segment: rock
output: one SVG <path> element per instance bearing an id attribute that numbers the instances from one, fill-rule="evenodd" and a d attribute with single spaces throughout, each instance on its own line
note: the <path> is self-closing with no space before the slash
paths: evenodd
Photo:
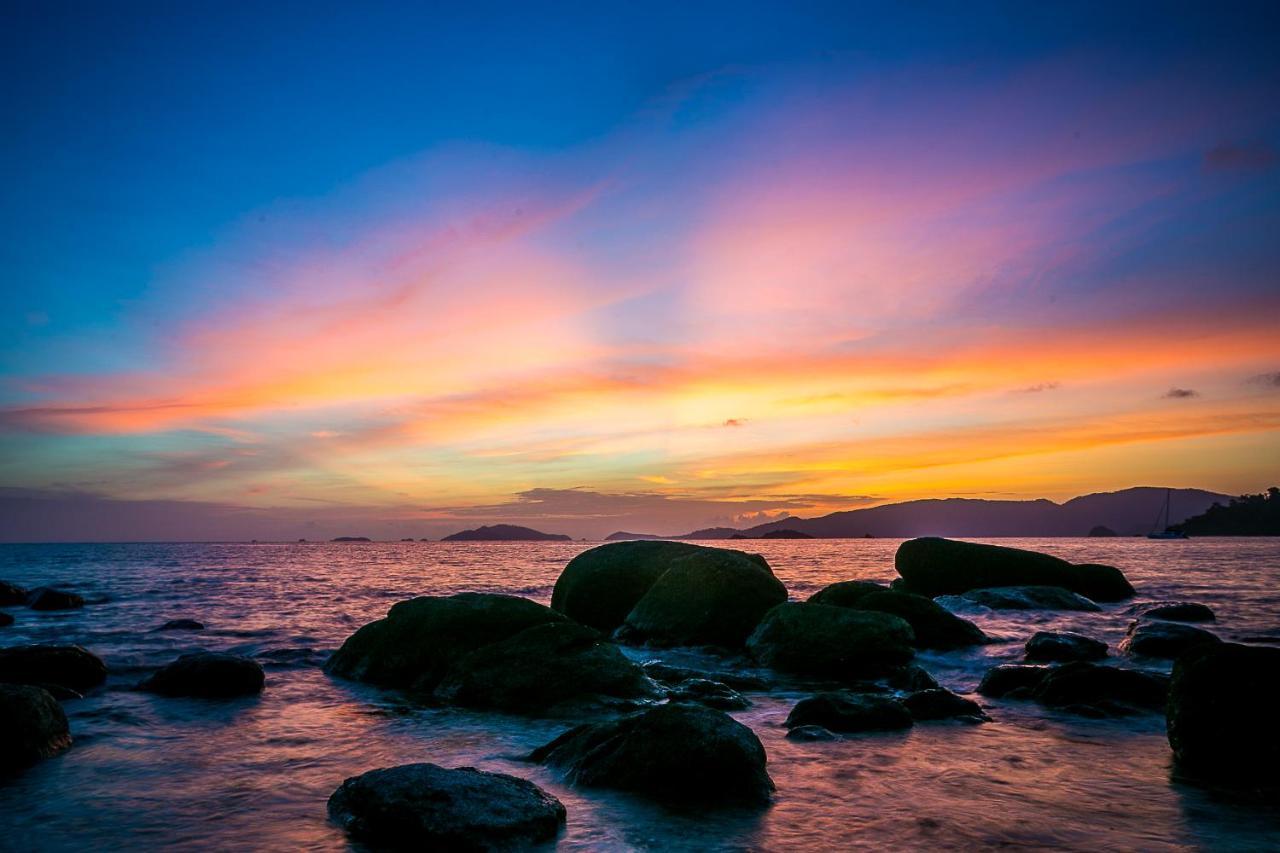
<path id="1" fill-rule="evenodd" d="M 81 693 L 106 681 L 107 670 L 103 661 L 80 646 L 72 645 L 25 645 L 0 649 L 0 682 L 23 684 L 58 685 Z"/>
<path id="2" fill-rule="evenodd" d="M 862 598 L 873 593 L 888 591 L 888 587 L 882 584 L 868 581 L 853 580 L 834 583 L 816 592 L 808 599 L 808 603 L 823 604 L 846 607 L 856 607 Z"/>
<path id="3" fill-rule="evenodd" d="M 1232 643 L 1220 643 L 1195 647 L 1175 661 L 1166 711 L 1168 737 L 1178 765 L 1184 771 L 1227 782 L 1259 783 L 1276 787 L 1276 769 L 1280 764 L 1280 739 L 1277 735 L 1277 710 L 1280 706 L 1280 649 L 1251 647 Z"/>
<path id="4" fill-rule="evenodd" d="M 566 810 L 559 800 L 531 782 L 511 775 L 480 771 L 470 767 L 447 769 L 428 762 L 374 770 L 345 780 L 328 801 L 329 816 L 356 839 L 391 848 L 478 851 L 521 849 L 554 840 L 566 820 Z"/>
<path id="5" fill-rule="evenodd" d="M 81 596 L 68 592 L 46 587 L 33 589 L 29 594 L 26 603 L 30 609 L 40 611 L 50 611 L 76 609 L 82 608 L 85 602 Z"/>
<path id="6" fill-rule="evenodd" d="M 1107 656 L 1107 644 L 1080 634 L 1071 632 L 1053 632 L 1041 631 L 1033 635 L 1025 645 L 1026 660 L 1041 662 L 1059 662 L 1100 660 Z"/>
<path id="7" fill-rule="evenodd" d="M 909 624 L 899 617 L 888 614 L 808 603 L 784 603 L 770 610 L 747 642 L 748 649 L 759 661 L 778 670 L 795 674 L 844 680 L 888 674 L 912 659 L 914 635 Z"/>
<path id="8" fill-rule="evenodd" d="M 365 625 L 349 637 L 325 665 L 326 672 L 343 677 L 386 686 L 432 691 L 463 656 L 483 646 L 504 640 L 535 625 L 564 621 L 563 615 L 527 599 L 497 594 L 465 593 L 448 597 L 421 597 L 393 604 L 385 618 Z"/>
<path id="9" fill-rule="evenodd" d="M 15 620 L 12 615 L 4 612 L 0 612 L 0 627 L 6 627 L 12 625 Z"/>
<path id="10" fill-rule="evenodd" d="M 970 590 L 961 595 L 964 599 L 992 609 L 1035 610 L 1060 610 L 1094 612 L 1102 610 L 1095 602 L 1064 588 L 1049 586 L 1012 586 Z"/>
<path id="11" fill-rule="evenodd" d="M 855 732 L 897 730 L 913 726 L 913 718 L 903 703 L 888 696 L 851 693 L 823 692 L 802 700 L 795 705 L 784 724 L 789 728 L 808 726 L 820 726 L 834 732 L 849 733 Z"/>
<path id="12" fill-rule="evenodd" d="M 611 632 L 623 624 L 627 616 L 650 588 L 677 560 L 693 555 L 720 549 L 712 549 L 683 542 L 659 541 L 622 541 L 596 547 L 579 554 L 570 561 L 558 578 L 552 594 L 551 608 L 581 623 L 605 632 Z M 767 562 L 758 555 L 745 555 L 767 571 Z"/>
<path id="13" fill-rule="evenodd" d="M 751 702 L 733 689 L 722 683 L 705 679 L 694 678 L 682 682 L 669 692 L 669 696 L 672 701 L 681 701 L 692 702 L 723 710 L 742 710 L 750 707 Z"/>
<path id="14" fill-rule="evenodd" d="M 264 687 L 265 675 L 261 666 L 253 659 L 226 653 L 199 652 L 184 655 L 159 670 L 139 685 L 139 689 L 163 695 L 208 698 L 227 698 L 259 694 Z"/>
<path id="15" fill-rule="evenodd" d="M 996 698 L 1006 697 L 1011 698 L 1032 698 L 1032 694 L 1048 674 L 1050 668 L 1039 666 L 1015 665 L 999 665 L 988 670 L 976 691 L 981 695 Z"/>
<path id="16" fill-rule="evenodd" d="M 828 741 L 836 739 L 836 735 L 829 730 L 820 726 L 814 725 L 806 725 L 793 728 L 788 731 L 786 737 L 791 740 L 812 742 L 815 741 Z"/>
<path id="17" fill-rule="evenodd" d="M 1144 616 L 1168 621 L 1185 622 L 1192 622 L 1215 621 L 1215 614 L 1210 608 L 1203 604 L 1186 602 L 1174 602 L 1153 607 L 1145 611 Z"/>
<path id="18" fill-rule="evenodd" d="M 906 590 L 930 597 L 948 594 L 958 594 L 980 588 L 1028 585 L 1059 586 L 1098 601 L 1116 601 L 1133 596 L 1134 590 L 1122 573 L 1114 567 L 1091 564 L 1072 564 L 1051 555 L 1014 548 L 928 537 L 905 541 L 895 555 L 895 566 L 905 583 Z"/>
<path id="19" fill-rule="evenodd" d="M 621 640 L 662 646 L 677 645 L 706 645 L 739 649 L 767 611 L 787 598 L 786 589 L 758 559 L 744 553 L 720 549 L 700 548 L 695 552 L 672 561 L 670 567 L 651 586 L 626 617 L 616 634 Z"/>
<path id="20" fill-rule="evenodd" d="M 912 692 L 937 688 L 939 684 L 931 674 L 918 665 L 911 664 L 897 669 L 890 674 L 887 680 L 888 685 L 896 689 Z"/>
<path id="21" fill-rule="evenodd" d="M 30 594 L 29 590 L 20 586 L 4 581 L 0 581 L 0 606 L 24 605 Z"/>
<path id="22" fill-rule="evenodd" d="M 856 606 L 857 609 L 881 612 L 901 617 L 910 624 L 915 636 L 914 645 L 919 648 L 946 650 L 986 643 L 988 639 L 976 625 L 955 615 L 930 599 L 910 593 L 886 590 L 869 594 L 861 598 Z"/>
<path id="23" fill-rule="evenodd" d="M 460 658 L 435 690 L 436 699 L 458 705 L 532 715 L 607 705 L 610 701 L 659 698 L 662 694 L 637 665 L 625 657 L 618 648 L 593 629 L 565 620 L 536 625 L 507 638 L 484 646 Z"/>
<path id="24" fill-rule="evenodd" d="M 1096 525 L 1089 530 L 1088 537 L 1116 537 L 1118 534 L 1112 529 L 1104 525 Z"/>
<path id="25" fill-rule="evenodd" d="M 671 665 L 660 661 L 650 661 L 641 665 L 647 676 L 672 687 L 690 679 L 704 679 L 721 683 L 737 690 L 766 690 L 770 685 L 766 679 L 752 675 L 720 670 L 701 670 Z"/>
<path id="26" fill-rule="evenodd" d="M 534 751 L 528 759 L 566 770 L 569 781 L 584 786 L 622 789 L 678 805 L 766 805 L 775 786 L 766 771 L 766 752 L 753 731 L 721 711 L 688 704 L 668 704 L 610 721 L 579 726 Z"/>
<path id="27" fill-rule="evenodd" d="M 30 685 L 0 684 L 0 771 L 9 771 L 25 767 L 39 760 L 53 756 L 69 747 L 71 740 L 67 718 L 56 700 L 47 691 Z"/>
<path id="28" fill-rule="evenodd" d="M 1135 622 L 1131 624 L 1125 636 L 1119 644 L 1120 650 L 1129 654 L 1160 658 L 1175 658 L 1189 649 L 1199 645 L 1221 643 L 1220 638 L 1208 631 L 1187 625 L 1155 621 L 1153 622 Z"/>
<path id="29" fill-rule="evenodd" d="M 204 630 L 206 626 L 202 623 L 196 620 L 183 618 L 168 621 L 156 630 L 163 631 L 191 630 L 193 631 Z"/>
<path id="30" fill-rule="evenodd" d="M 988 722 L 990 718 L 977 702 L 960 696 L 946 689 L 937 688 L 918 691 L 906 697 L 902 702 L 916 721 L 925 721 L 957 718 L 969 722 Z"/>
<path id="31" fill-rule="evenodd" d="M 1092 707 L 1108 714 L 1122 712 L 1129 709 L 1157 710 L 1164 707 L 1168 691 L 1168 678 L 1152 673 L 1124 669 L 1085 662 L 1073 662 L 1050 668 L 1032 694 L 1037 701 L 1051 707 L 1067 708 Z"/>

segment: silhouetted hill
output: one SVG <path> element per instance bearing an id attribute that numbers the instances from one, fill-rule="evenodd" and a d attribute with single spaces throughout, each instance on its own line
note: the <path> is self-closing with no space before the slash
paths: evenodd
<path id="1" fill-rule="evenodd" d="M 1202 514 L 1188 519 L 1173 527 L 1191 536 L 1280 536 L 1280 487 L 1271 487 L 1266 493 L 1245 495 L 1231 499 L 1227 506 L 1217 502 Z"/>
<path id="2" fill-rule="evenodd" d="M 482 526 L 476 529 L 466 530 L 444 537 L 440 541 L 571 541 L 571 537 L 563 534 L 548 534 L 531 528 L 514 525 L 500 524 L 489 526 Z"/>
<path id="3" fill-rule="evenodd" d="M 665 538 L 655 534 L 633 533 L 623 531 L 619 531 L 605 537 L 605 541 L 647 540 L 656 540 Z"/>

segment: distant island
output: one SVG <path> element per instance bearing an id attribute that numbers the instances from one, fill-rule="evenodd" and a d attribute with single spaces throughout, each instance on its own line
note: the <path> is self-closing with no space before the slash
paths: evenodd
<path id="1" fill-rule="evenodd" d="M 498 524 L 461 531 L 442 538 L 445 542 L 456 541 L 572 541 L 570 536 L 562 534 L 549 534 L 531 528 L 514 525 Z"/>
<path id="2" fill-rule="evenodd" d="M 333 542 L 369 542 L 373 541 L 369 537 L 347 536 L 340 536 L 342 537 L 337 537 L 331 540 Z"/>
<path id="3" fill-rule="evenodd" d="M 790 529 L 770 530 L 759 537 L 754 537 L 741 533 L 736 533 L 730 537 L 731 539 L 744 540 L 757 538 L 760 539 L 810 539 L 817 538 L 810 534 Z"/>
<path id="4" fill-rule="evenodd" d="M 1190 536 L 1280 536 L 1280 487 L 1273 486 L 1264 493 L 1243 495 L 1236 498 L 1231 498 L 1228 504 L 1215 503 L 1203 513 L 1172 526 L 1173 530 L 1185 533 Z"/>

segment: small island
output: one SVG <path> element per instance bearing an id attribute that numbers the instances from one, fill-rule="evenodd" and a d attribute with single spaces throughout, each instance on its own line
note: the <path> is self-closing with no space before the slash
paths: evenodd
<path id="1" fill-rule="evenodd" d="M 444 542 L 469 541 L 572 541 L 570 536 L 562 534 L 550 534 L 526 527 L 504 524 L 497 524 L 458 532 L 442 538 Z"/>
<path id="2" fill-rule="evenodd" d="M 336 537 L 330 541 L 334 542 L 369 542 L 373 541 L 369 537 L 349 536 L 343 536 L 339 537 Z"/>

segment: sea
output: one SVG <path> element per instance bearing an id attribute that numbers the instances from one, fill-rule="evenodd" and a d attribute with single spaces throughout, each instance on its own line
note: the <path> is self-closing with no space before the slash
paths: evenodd
<path id="1" fill-rule="evenodd" d="M 546 603 L 566 561 L 595 543 L 2 544 L 0 545 L 0 580 L 74 590 L 90 602 L 82 610 L 44 613 L 9 607 L 17 623 L 0 630 L 0 645 L 75 642 L 104 658 L 111 674 L 105 687 L 65 704 L 75 743 L 63 754 L 0 781 L 0 849 L 30 851 L 159 850 L 360 850 L 326 816 L 326 800 L 343 779 L 375 768 L 420 761 L 506 772 L 529 778 L 558 797 L 568 809 L 568 825 L 554 846 L 564 850 L 744 851 L 1033 849 L 1038 850 L 1280 850 L 1280 807 L 1181 779 L 1175 772 L 1160 713 L 1098 721 L 1049 711 L 1029 702 L 979 699 L 993 719 L 987 724 L 923 723 L 905 732 L 845 737 L 831 742 L 787 741 L 783 721 L 804 690 L 746 693 L 753 706 L 733 715 L 760 736 L 777 790 L 772 806 L 754 811 L 674 811 L 625 793 L 571 788 L 554 771 L 519 759 L 574 723 L 417 705 L 397 693 L 329 677 L 321 665 L 346 637 L 403 598 L 473 591 L 507 593 Z M 970 695 L 989 666 L 1022 660 L 1022 644 L 1038 629 L 1074 630 L 1107 641 L 1118 663 L 1167 671 L 1167 662 L 1127 660 L 1115 648 L 1137 611 L 1151 602 L 1194 601 L 1210 605 L 1219 617 L 1209 627 L 1225 639 L 1280 645 L 1280 538 L 1179 540 L 1085 539 L 989 540 L 1124 569 L 1138 596 L 1095 613 L 996 611 L 946 600 L 996 640 L 989 645 L 952 653 L 922 653 L 917 660 L 947 688 Z M 793 599 L 803 599 L 831 582 L 853 579 L 890 581 L 898 539 L 764 540 L 740 544 L 765 555 Z M 132 689 L 151 670 L 196 649 L 252 655 L 267 671 L 261 697 L 224 701 L 158 697 Z M 700 652 L 626 649 L 634 659 L 747 670 L 750 664 Z M 157 632 L 159 625 L 181 617 L 207 624 L 200 632 Z"/>

